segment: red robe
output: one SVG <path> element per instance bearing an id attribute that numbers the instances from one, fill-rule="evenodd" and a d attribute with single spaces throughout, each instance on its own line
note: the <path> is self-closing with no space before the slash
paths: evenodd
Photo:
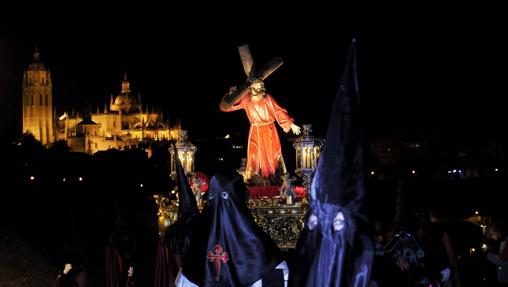
<path id="1" fill-rule="evenodd" d="M 248 144 L 246 174 L 247 179 L 256 174 L 266 178 L 275 175 L 280 160 L 282 155 L 280 141 L 274 120 L 280 125 L 286 133 L 290 130 L 294 120 L 290 118 L 286 110 L 280 107 L 270 95 L 266 94 L 264 98 L 259 101 L 250 101 L 250 93 L 246 93 L 238 103 L 229 107 L 221 107 L 221 111 L 228 112 L 244 109 L 251 125 L 249 133 Z"/>

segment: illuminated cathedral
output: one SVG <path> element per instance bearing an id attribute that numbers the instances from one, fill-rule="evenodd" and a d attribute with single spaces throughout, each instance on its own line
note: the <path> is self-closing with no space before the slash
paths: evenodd
<path id="1" fill-rule="evenodd" d="M 95 114 L 90 111 L 85 114 L 74 113 L 70 114 L 66 112 L 57 118 L 53 105 L 52 84 L 50 71 L 40 60 L 40 55 L 36 48 L 34 55 L 34 60 L 24 71 L 22 88 L 23 122 L 23 132 L 29 132 L 45 146 L 59 140 L 65 140 L 73 151 L 92 154 L 96 152 L 114 148 L 120 150 L 135 147 L 144 140 L 178 139 L 180 127 L 170 129 L 161 112 L 149 111 L 147 107 L 143 109 L 140 94 L 136 97 L 132 94 L 126 72 L 121 85 L 121 92 L 115 97 L 111 94 L 109 106 L 105 104 L 102 113 L 98 108 Z"/>

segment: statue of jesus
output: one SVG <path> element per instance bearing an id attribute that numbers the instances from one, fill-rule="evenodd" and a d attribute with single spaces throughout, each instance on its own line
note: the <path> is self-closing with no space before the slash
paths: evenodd
<path id="1" fill-rule="evenodd" d="M 294 124 L 294 120 L 290 118 L 286 110 L 278 105 L 271 95 L 266 93 L 264 82 L 257 78 L 249 78 L 250 85 L 247 91 L 237 101 L 230 104 L 224 99 L 236 91 L 237 87 L 231 87 L 228 94 L 225 95 L 220 104 L 220 110 L 224 112 L 229 112 L 244 109 L 249 120 L 250 124 L 248 143 L 246 173 L 246 181 L 255 182 L 261 179 L 261 182 L 277 183 L 277 175 L 286 173 L 285 166 L 282 156 L 280 141 L 276 127 L 274 123 L 276 121 L 287 134 L 290 130 L 296 135 L 300 134 L 300 127 Z"/>

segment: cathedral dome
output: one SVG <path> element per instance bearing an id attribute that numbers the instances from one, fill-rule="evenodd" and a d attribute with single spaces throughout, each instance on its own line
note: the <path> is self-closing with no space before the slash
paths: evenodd
<path id="1" fill-rule="evenodd" d="M 45 71 L 47 70 L 45 66 L 42 62 L 33 62 L 28 66 L 27 70 L 34 71 Z"/>
<path id="2" fill-rule="evenodd" d="M 116 97 L 113 103 L 110 107 L 111 111 L 123 111 L 121 112 L 128 113 L 138 111 L 140 106 L 137 100 L 134 96 L 129 93 L 122 93 L 117 96 Z"/>
<path id="3" fill-rule="evenodd" d="M 128 93 L 120 93 L 115 99 L 114 104 L 118 106 L 129 105 L 130 105 L 136 102 L 135 101 L 132 96 Z"/>
<path id="4" fill-rule="evenodd" d="M 122 82 L 122 86 L 121 93 L 115 97 L 114 102 L 111 98 L 110 109 L 112 111 L 120 111 L 128 113 L 138 111 L 140 107 L 140 99 L 139 101 L 131 94 L 129 81 L 128 83 L 126 72 L 124 78 Z"/>

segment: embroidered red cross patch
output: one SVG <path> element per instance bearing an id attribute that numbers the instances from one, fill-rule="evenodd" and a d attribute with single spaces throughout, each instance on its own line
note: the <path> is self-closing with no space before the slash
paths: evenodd
<path id="1" fill-rule="evenodd" d="M 220 244 L 216 244 L 213 251 L 208 251 L 207 257 L 210 262 L 215 262 L 216 272 L 216 281 L 219 281 L 220 272 L 221 268 L 221 260 L 223 262 L 222 263 L 226 263 L 229 259 L 228 254 L 227 252 L 223 250 L 223 248 Z"/>

